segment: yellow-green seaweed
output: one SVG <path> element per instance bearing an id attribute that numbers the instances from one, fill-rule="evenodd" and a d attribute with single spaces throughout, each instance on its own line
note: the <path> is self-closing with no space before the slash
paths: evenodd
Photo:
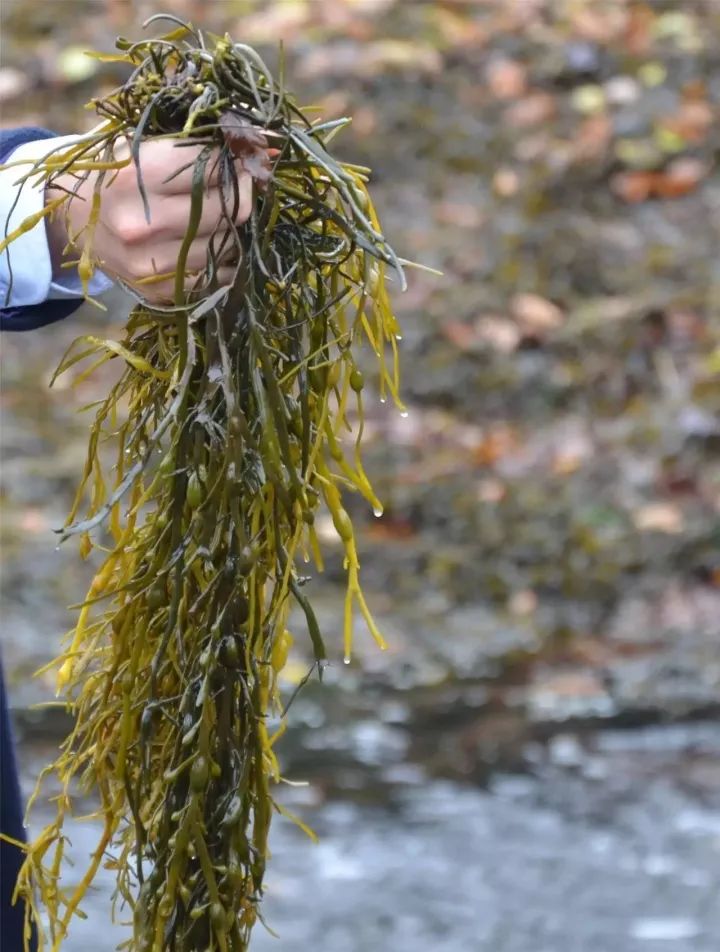
<path id="1" fill-rule="evenodd" d="M 278 807 L 271 792 L 280 770 L 272 745 L 285 726 L 277 681 L 292 641 L 286 619 L 293 603 L 303 614 L 319 673 L 327 652 L 297 564 L 303 558 L 323 565 L 314 523 L 318 508 L 327 507 L 344 550 L 347 573 L 343 653 L 350 658 L 354 609 L 358 607 L 378 645 L 385 646 L 360 589 L 354 529 L 342 500 L 345 492 L 359 492 L 376 511 L 380 506 L 361 463 L 364 378 L 356 360 L 360 346 L 369 347 L 377 357 L 382 392 L 398 400 L 398 328 L 385 287 L 386 268 L 393 269 L 404 285 L 401 263 L 385 240 L 366 187 L 367 169 L 335 161 L 326 147 L 345 122 L 311 123 L 252 48 L 177 22 L 166 36 L 134 43 L 118 39 L 119 58 L 132 66 L 132 75 L 118 90 L 93 104 L 102 121 L 90 134 L 35 163 L 25 178 L 51 185 L 63 173 L 96 177 L 89 235 L 117 169 L 116 146 L 129 136 L 142 193 L 141 142 L 153 136 L 179 137 L 206 146 L 195 163 L 190 220 L 176 270 L 175 301 L 164 308 L 139 300 L 130 313 L 122 342 L 86 337 L 74 343 L 56 373 L 90 362 L 81 377 L 110 360 L 124 363 L 123 373 L 96 411 L 83 476 L 62 537 L 79 536 L 83 556 L 99 545 L 104 557 L 58 663 L 58 690 L 74 715 L 74 727 L 47 771 L 60 782 L 56 817 L 29 846 L 16 891 L 26 903 L 26 936 L 38 928 L 41 947 L 59 950 L 101 863 L 117 872 L 113 912 L 132 909 L 132 935 L 123 946 L 135 952 L 237 951 L 246 949 L 260 910 L 271 816 Z M 202 208 L 204 166 L 217 161 L 228 216 L 209 246 L 207 268 L 187 294 L 183 261 Z M 103 831 L 87 868 L 73 887 L 63 881 L 66 820 L 78 793 L 94 795 Z M 237 154 L 255 157 L 268 143 L 278 150 L 268 167 L 258 163 L 251 219 L 239 228 L 233 223 Z M 217 286 L 217 263 L 230 246 L 237 264 L 231 285 Z M 91 240 L 79 260 L 80 277 L 87 283 L 94 265 Z M 45 214 L 62 214 L 69 193 L 49 202 Z M 101 449 L 114 444 L 114 466 L 107 468 Z M 280 728 L 270 737 L 268 715 L 280 717 Z M 1 247 L 38 222 L 27 221 Z"/>

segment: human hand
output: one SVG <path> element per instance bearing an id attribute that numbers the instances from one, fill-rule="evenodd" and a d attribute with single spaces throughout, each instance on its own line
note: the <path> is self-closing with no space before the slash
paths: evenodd
<path id="1" fill-rule="evenodd" d="M 129 285 L 151 303 L 167 303 L 173 300 L 177 258 L 189 223 L 193 169 L 191 164 L 201 150 L 200 146 L 177 147 L 177 139 L 146 140 L 140 147 L 140 164 L 150 212 L 150 223 L 146 219 L 142 198 L 138 188 L 136 167 L 133 161 L 116 172 L 106 173 L 106 181 L 113 176 L 111 187 L 103 187 L 100 216 L 92 237 L 92 259 L 104 273 Z M 86 230 L 97 173 L 92 173 L 79 187 L 71 199 L 46 225 L 54 273 L 58 273 L 65 247 L 70 245 L 75 252 L 67 257 L 76 260 L 90 238 Z M 197 233 L 190 246 L 186 264 L 185 286 L 188 291 L 206 265 L 208 244 L 222 217 L 222 203 L 217 166 L 211 158 L 206 167 L 202 213 Z M 237 163 L 239 200 L 236 223 L 241 224 L 249 218 L 252 206 L 253 177 Z M 234 248 L 229 246 L 217 274 L 220 284 L 230 283 L 235 269 L 226 263 Z M 56 186 L 71 192 L 76 189 L 77 179 L 67 174 L 58 178 Z M 124 144 L 115 151 L 118 161 L 130 156 L 129 146 Z M 51 186 L 47 190 L 49 200 L 58 194 Z"/>

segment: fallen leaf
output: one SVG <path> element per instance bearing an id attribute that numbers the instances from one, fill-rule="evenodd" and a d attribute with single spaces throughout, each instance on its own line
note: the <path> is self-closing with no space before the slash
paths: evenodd
<path id="1" fill-rule="evenodd" d="M 441 223 L 464 229 L 471 229 L 479 227 L 483 223 L 484 217 L 482 211 L 478 206 L 473 203 L 447 200 L 438 202 L 434 207 L 434 215 L 436 220 Z"/>
<path id="2" fill-rule="evenodd" d="M 537 610 L 538 604 L 538 598 L 534 591 L 527 589 L 514 592 L 508 601 L 508 610 L 513 615 L 521 617 L 526 617 L 533 614 Z"/>
<path id="3" fill-rule="evenodd" d="M 364 105 L 356 109 L 353 115 L 353 128 L 357 136 L 361 138 L 367 138 L 375 132 L 377 125 L 377 112 L 371 105 Z"/>
<path id="4" fill-rule="evenodd" d="M 505 110 L 505 120 L 511 127 L 522 128 L 533 126 L 549 121 L 555 115 L 556 107 L 555 99 L 550 93 L 535 91 L 513 103 Z"/>
<path id="5" fill-rule="evenodd" d="M 619 172 L 610 179 L 611 190 L 622 200 L 630 204 L 634 204 L 644 202 L 651 196 L 653 188 L 653 173 L 638 171 Z"/>
<path id="6" fill-rule="evenodd" d="M 366 525 L 366 534 L 375 541 L 395 541 L 406 540 L 416 535 L 416 530 L 410 521 L 406 519 L 388 514 L 384 514 L 381 518 L 374 520 Z"/>
<path id="7" fill-rule="evenodd" d="M 590 671 L 571 671 L 552 673 L 538 679 L 531 689 L 531 699 L 536 706 L 543 707 L 547 705 L 552 708 L 558 698 L 601 698 L 606 696 L 607 692 L 599 676 Z"/>
<path id="8" fill-rule="evenodd" d="M 12 67 L 2 67 L 0 70 L 0 103 L 6 102 L 17 97 L 28 89 L 28 81 L 26 75 L 21 71 Z"/>
<path id="9" fill-rule="evenodd" d="M 631 5 L 625 29 L 624 44 L 631 55 L 642 56 L 648 52 L 652 43 L 652 29 L 654 22 L 654 15 L 649 5 L 645 3 Z"/>
<path id="10" fill-rule="evenodd" d="M 606 101 L 605 92 L 601 86 L 594 84 L 588 84 L 577 87 L 573 92 L 571 96 L 571 104 L 574 109 L 579 112 L 586 115 L 592 115 L 603 111 L 606 105 Z"/>
<path id="11" fill-rule="evenodd" d="M 626 75 L 618 75 L 608 79 L 604 85 L 605 92 L 608 102 L 616 106 L 628 105 L 636 102 L 639 98 L 641 94 L 640 86 L 634 78 Z"/>
<path id="12" fill-rule="evenodd" d="M 446 339 L 456 346 L 460 351 L 467 352 L 475 349 L 478 342 L 478 337 L 475 328 L 471 325 L 461 321 L 454 320 L 450 320 L 443 323 L 441 330 Z"/>
<path id="13" fill-rule="evenodd" d="M 19 524 L 21 529 L 32 534 L 36 534 L 48 531 L 48 520 L 46 515 L 42 510 L 35 508 L 28 508 L 22 513 Z"/>
<path id="14" fill-rule="evenodd" d="M 488 477 L 479 481 L 477 491 L 477 497 L 480 502 L 491 504 L 496 504 L 502 501 L 506 494 L 506 488 L 503 482 L 497 478 Z"/>
<path id="15" fill-rule="evenodd" d="M 656 61 L 652 61 L 643 64 L 638 70 L 638 77 L 642 84 L 649 88 L 654 88 L 662 85 L 665 81 L 667 77 L 667 69 L 664 64 Z"/>
<path id="16" fill-rule="evenodd" d="M 454 11 L 438 6 L 433 5 L 430 11 L 430 15 L 435 26 L 445 43 L 452 47 L 475 47 L 483 45 L 487 40 L 487 31 L 478 23 L 474 22 Z"/>
<path id="17" fill-rule="evenodd" d="M 678 307 L 669 309 L 667 313 L 668 325 L 672 339 L 676 344 L 684 346 L 691 342 L 699 342 L 705 339 L 709 328 L 701 315 L 694 311 Z"/>
<path id="18" fill-rule="evenodd" d="M 565 316 L 562 310 L 552 302 L 536 294 L 530 293 L 522 293 L 514 296 L 510 305 L 511 311 L 524 333 L 542 336 L 555 329 L 564 322 Z"/>
<path id="19" fill-rule="evenodd" d="M 221 115 L 219 123 L 231 151 L 243 168 L 247 172 L 261 185 L 266 185 L 272 177 L 271 164 L 271 159 L 268 153 L 268 142 L 266 136 L 257 126 L 242 118 L 238 114 L 228 110 Z"/>
<path id="20" fill-rule="evenodd" d="M 636 171 L 619 173 L 611 178 L 611 188 L 622 200 L 632 203 L 642 202 L 652 197 L 668 199 L 680 198 L 693 192 L 706 177 L 709 171 L 708 165 L 700 159 L 689 157 L 682 157 L 672 161 L 664 171 L 656 172 L 648 172 Z"/>
<path id="21" fill-rule="evenodd" d="M 493 178 L 493 188 L 497 195 L 504 198 L 513 196 L 517 193 L 519 186 L 519 177 L 516 171 L 508 167 L 501 167 L 496 172 Z"/>
<path id="22" fill-rule="evenodd" d="M 708 102 L 691 99 L 682 103 L 678 111 L 673 115 L 663 119 L 661 128 L 672 132 L 685 142 L 690 143 L 697 143 L 703 141 L 715 120 L 714 111 Z"/>
<path id="23" fill-rule="evenodd" d="M 513 100 L 523 95 L 527 88 L 527 71 L 524 65 L 514 60 L 502 58 L 491 61 L 486 70 L 486 80 L 489 90 L 496 99 L 503 100 Z"/>
<path id="24" fill-rule="evenodd" d="M 646 173 L 653 170 L 662 157 L 657 145 L 652 139 L 620 138 L 614 142 L 613 151 L 620 162 L 630 170 L 636 170 Z"/>
<path id="25" fill-rule="evenodd" d="M 311 49 L 298 64 L 297 74 L 304 79 L 328 75 L 353 75 L 369 78 L 391 71 L 419 73 L 435 75 L 441 72 L 443 63 L 440 53 L 429 45 L 401 40 L 385 39 L 366 43 L 362 45 L 344 40 Z"/>
<path id="26" fill-rule="evenodd" d="M 606 114 L 588 117 L 580 126 L 573 140 L 573 158 L 574 162 L 592 161 L 602 158 L 607 151 L 612 135 L 612 121 Z"/>
<path id="27" fill-rule="evenodd" d="M 633 513 L 633 521 L 637 529 L 642 532 L 659 532 L 669 534 L 677 534 L 682 532 L 684 528 L 684 521 L 682 513 L 678 507 L 672 504 L 663 502 L 645 504 Z"/>
<path id="28" fill-rule="evenodd" d="M 628 28 L 628 11 L 620 5 L 608 5 L 599 10 L 583 4 L 578 4 L 576 8 L 572 8 L 571 21 L 573 34 L 581 38 L 605 45 L 613 41 L 617 41 Z"/>
<path id="29" fill-rule="evenodd" d="M 682 157 L 673 161 L 664 173 L 657 173 L 654 180 L 654 191 L 657 196 L 663 198 L 675 198 L 684 196 L 694 191 L 702 180 L 706 177 L 709 170 L 707 164 L 699 159 L 688 157 Z"/>
<path id="30" fill-rule="evenodd" d="M 290 42 L 295 39 L 300 32 L 306 28 L 310 13 L 309 9 L 303 5 L 295 3 L 281 3 L 272 5 L 265 4 L 263 10 L 244 16 L 237 28 L 237 33 L 244 37 L 244 42 L 255 43 L 269 42 L 276 43 L 280 41 Z"/>
<path id="31" fill-rule="evenodd" d="M 582 465 L 584 461 L 584 457 L 578 454 L 565 452 L 560 452 L 554 456 L 552 463 L 552 470 L 556 475 L 565 476 L 570 475 L 578 470 Z"/>
<path id="32" fill-rule="evenodd" d="M 347 91 L 339 89 L 335 89 L 323 97 L 319 102 L 319 107 L 322 115 L 325 120 L 338 118 L 344 116 L 348 111 L 350 107 L 350 97 Z"/>
<path id="33" fill-rule="evenodd" d="M 493 315 L 482 315 L 475 321 L 474 328 L 478 338 L 500 353 L 509 354 L 516 350 L 521 340 L 521 333 L 516 323 L 505 317 Z"/>
<path id="34" fill-rule="evenodd" d="M 611 647 L 603 638 L 590 635 L 577 635 L 572 641 L 565 645 L 563 654 L 568 660 L 577 664 L 590 665 L 594 667 L 605 666 L 612 660 L 615 646 Z"/>
<path id="35" fill-rule="evenodd" d="M 504 457 L 516 450 L 519 444 L 518 435 L 507 425 L 499 424 L 489 430 L 475 446 L 473 455 L 477 463 L 484 466 L 489 466 L 494 464 Z"/>

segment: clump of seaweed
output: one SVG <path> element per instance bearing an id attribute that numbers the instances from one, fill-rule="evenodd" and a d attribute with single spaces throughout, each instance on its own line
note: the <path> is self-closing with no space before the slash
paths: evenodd
<path id="1" fill-rule="evenodd" d="M 36 926 L 43 946 L 58 950 L 101 863 L 117 871 L 114 905 L 132 909 L 132 936 L 124 946 L 137 952 L 246 949 L 260 910 L 271 816 L 280 807 L 271 791 L 280 774 L 273 746 L 285 723 L 277 681 L 292 642 L 286 619 L 293 603 L 303 612 L 319 673 L 327 652 L 297 564 L 311 559 L 323 569 L 314 522 L 319 507 L 326 506 L 342 544 L 348 579 L 344 623 L 344 655 L 350 658 L 354 609 L 358 607 L 378 645 L 385 646 L 361 592 L 353 524 L 342 502 L 345 491 L 358 491 L 376 511 L 381 508 L 360 462 L 364 380 L 355 358 L 363 345 L 377 356 L 382 391 L 398 402 L 397 326 L 384 281 L 391 267 L 404 285 L 402 265 L 384 238 L 366 187 L 368 169 L 335 161 L 327 145 L 347 121 L 311 122 L 252 48 L 178 22 L 163 37 L 116 44 L 133 73 L 119 89 L 94 103 L 102 124 L 77 142 L 45 156 L 25 177 L 51 185 L 60 174 L 95 178 L 89 238 L 115 170 L 134 161 L 142 194 L 141 142 L 151 137 L 177 137 L 202 148 L 194 162 L 190 221 L 177 263 L 173 304 L 152 306 L 140 298 L 128 317 L 123 342 L 83 337 L 65 354 L 57 374 L 90 360 L 84 376 L 111 359 L 124 362 L 122 375 L 96 410 L 85 470 L 62 537 L 79 536 L 83 555 L 99 545 L 104 557 L 59 660 L 58 688 L 74 715 L 74 727 L 49 772 L 60 781 L 56 818 L 29 847 L 16 892 L 27 904 L 26 936 Z M 63 886 L 65 822 L 78 791 L 98 797 L 102 834 L 78 885 Z M 207 267 L 187 293 L 185 257 L 200 220 L 207 164 L 216 163 L 226 211 L 207 249 Z M 254 178 L 253 211 L 247 224 L 236 226 L 238 159 Z M 232 283 L 218 286 L 218 264 L 232 248 L 236 264 Z M 90 239 L 78 264 L 86 283 L 94 265 Z M 60 215 L 71 194 L 63 191 L 44 211 Z M 104 468 L 102 446 L 115 445 L 115 466 Z M 118 159 L 115 148 L 129 138 L 132 155 Z M 281 725 L 271 737 L 267 721 L 274 713 Z M 26 221 L 5 245 L 36 221 Z"/>

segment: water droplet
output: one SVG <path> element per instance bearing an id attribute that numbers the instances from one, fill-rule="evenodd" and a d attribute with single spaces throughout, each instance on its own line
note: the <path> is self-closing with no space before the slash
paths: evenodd
<path id="1" fill-rule="evenodd" d="M 407 418 L 409 414 L 408 411 L 400 411 L 400 417 L 403 418 Z"/>
<path id="2" fill-rule="evenodd" d="M 380 518 L 383 514 L 385 510 L 381 507 L 376 507 L 374 508 L 373 509 L 373 514 L 376 518 Z"/>
<path id="3" fill-rule="evenodd" d="M 60 545 L 56 545 L 54 551 L 56 552 L 60 551 Z"/>
<path id="4" fill-rule="evenodd" d="M 399 334 L 397 334 L 396 333 L 395 338 L 397 341 L 401 341 L 403 339 L 403 335 Z"/>
<path id="5" fill-rule="evenodd" d="M 129 454 L 128 455 L 131 453 L 131 449 L 129 447 L 125 449 L 125 454 Z"/>
<path id="6" fill-rule="evenodd" d="M 386 402 L 386 398 L 382 396 L 380 398 L 380 402 L 381 404 L 385 404 Z"/>
<path id="7" fill-rule="evenodd" d="M 343 659 L 344 663 L 344 664 L 348 665 L 351 663 L 351 659 L 350 655 L 345 655 Z"/>

